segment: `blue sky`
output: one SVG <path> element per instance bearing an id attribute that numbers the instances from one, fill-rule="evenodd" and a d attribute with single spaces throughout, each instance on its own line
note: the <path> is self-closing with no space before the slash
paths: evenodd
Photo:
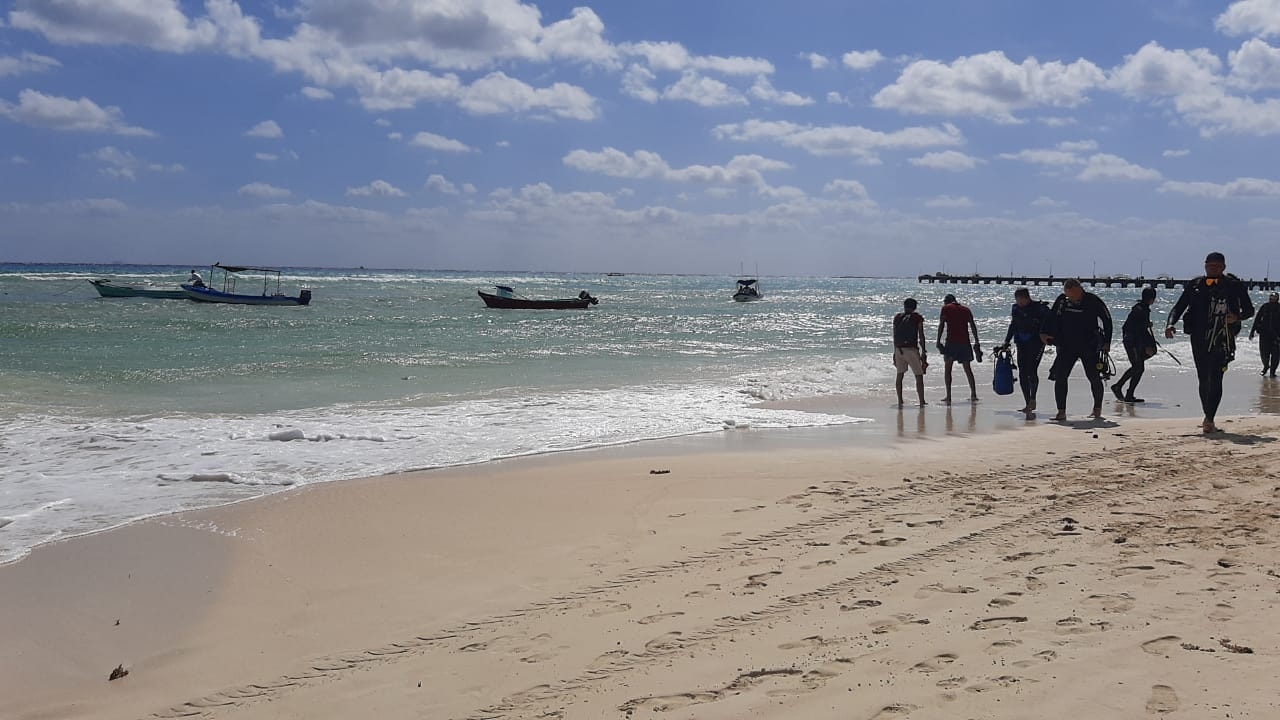
<path id="1" fill-rule="evenodd" d="M 1264 276 L 1280 223 L 1280 0 L 1126 0 L 1074 2 L 721 1 L 576 4 L 509 0 L 206 0 L 10 0 L 0 13 L 0 261 L 234 263 L 463 269 L 734 273 L 741 263 L 764 274 L 907 275 L 930 271 L 1086 274 L 1093 271 L 1185 275 L 1197 270 L 1206 251 L 1220 249 L 1241 276 Z"/>

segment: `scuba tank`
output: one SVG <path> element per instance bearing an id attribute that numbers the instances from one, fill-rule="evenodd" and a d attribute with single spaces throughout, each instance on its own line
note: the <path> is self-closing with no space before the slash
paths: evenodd
<path id="1" fill-rule="evenodd" d="M 1010 351 L 1007 346 L 998 348 L 995 352 L 995 366 L 992 387 L 996 395 L 1008 395 L 1013 393 L 1015 380 L 1014 372 L 1016 368 Z"/>

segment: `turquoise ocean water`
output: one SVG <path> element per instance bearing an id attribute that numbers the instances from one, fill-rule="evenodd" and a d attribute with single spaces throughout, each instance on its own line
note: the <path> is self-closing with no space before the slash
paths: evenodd
<path id="1" fill-rule="evenodd" d="M 761 401 L 843 396 L 889 399 L 892 381 L 887 348 L 890 318 L 906 295 L 917 297 L 934 333 L 937 309 L 948 288 L 895 279 L 762 278 L 763 302 L 733 303 L 734 277 L 289 269 L 282 289 L 291 294 L 304 285 L 315 293 L 310 307 L 248 307 L 165 300 L 99 298 L 86 280 L 105 277 L 128 283 L 175 284 L 186 279 L 187 266 L 0 265 L 0 561 L 17 557 L 36 544 L 164 512 L 234 501 L 301 484 L 700 433 L 867 423 L 864 417 L 761 407 Z M 588 289 L 601 303 L 588 311 L 487 310 L 475 291 L 504 283 L 531 297 L 568 297 Z M 1012 289 L 998 286 L 952 287 L 975 312 L 988 349 L 1003 335 Z M 1121 320 L 1137 292 L 1099 290 Z M 1161 320 L 1173 297 L 1168 291 L 1156 314 Z M 1256 351 L 1241 361 L 1257 367 Z"/>

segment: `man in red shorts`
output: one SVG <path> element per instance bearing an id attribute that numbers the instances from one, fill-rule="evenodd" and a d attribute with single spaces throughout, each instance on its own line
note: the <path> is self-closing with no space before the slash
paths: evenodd
<path id="1" fill-rule="evenodd" d="M 959 362 L 965 371 L 971 391 L 971 402 L 978 402 L 975 379 L 971 366 L 975 353 L 981 358 L 981 350 L 974 316 L 969 308 L 959 303 L 953 294 L 946 294 L 941 312 L 939 325 L 937 346 L 944 356 L 945 362 L 944 376 L 946 393 L 943 403 L 951 404 L 952 369 L 953 363 Z"/>

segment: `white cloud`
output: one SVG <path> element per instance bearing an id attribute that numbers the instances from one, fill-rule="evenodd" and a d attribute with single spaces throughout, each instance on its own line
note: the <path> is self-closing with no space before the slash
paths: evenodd
<path id="1" fill-rule="evenodd" d="M 1130 97 L 1140 99 L 1171 100 L 1175 110 L 1207 137 L 1222 133 L 1235 133 L 1260 136 L 1280 133 L 1280 99 L 1272 98 L 1261 100 L 1229 94 L 1225 88 L 1227 79 L 1222 76 L 1223 62 L 1209 50 L 1168 50 L 1153 41 L 1126 58 L 1123 64 L 1112 70 L 1108 85 Z"/>
<path id="2" fill-rule="evenodd" d="M 872 50 L 866 51 L 852 51 L 845 53 L 842 57 L 842 62 L 845 67 L 855 70 L 867 70 L 872 68 L 884 60 L 884 56 L 877 50 Z"/>
<path id="3" fill-rule="evenodd" d="M 20 165 L 24 165 L 29 164 L 29 160 L 23 156 L 19 155 L 13 155 L 9 161 L 13 164 Z"/>
<path id="4" fill-rule="evenodd" d="M 259 152 L 254 155 L 255 159 L 261 161 L 270 162 L 278 160 L 278 155 L 270 153 Z"/>
<path id="5" fill-rule="evenodd" d="M 1139 166 L 1115 155 L 1102 153 L 1090 156 L 1085 166 L 1077 176 L 1078 180 L 1084 181 L 1107 180 L 1141 181 L 1160 180 L 1162 175 L 1156 170 Z"/>
<path id="6" fill-rule="evenodd" d="M 266 199 L 289 197 L 292 193 L 287 189 L 260 182 L 253 182 L 240 187 L 238 193 L 243 196 Z"/>
<path id="7" fill-rule="evenodd" d="M 304 86 L 301 91 L 302 95 L 310 99 L 319 101 L 326 100 L 330 100 L 335 97 L 333 93 L 326 89 L 309 86 Z"/>
<path id="8" fill-rule="evenodd" d="M 495 147 L 502 148 L 507 148 L 511 146 L 510 142 L 506 140 L 500 140 L 495 143 Z"/>
<path id="9" fill-rule="evenodd" d="M 463 193 L 468 194 L 474 194 L 478 191 L 474 184 L 467 182 L 469 183 L 464 183 L 461 187 Z"/>
<path id="10" fill-rule="evenodd" d="M 428 177 L 424 187 L 427 191 L 433 191 L 455 196 L 459 192 L 457 186 L 439 174 L 433 174 Z"/>
<path id="11" fill-rule="evenodd" d="M 1167 149 L 1162 152 L 1163 157 L 1172 158 L 1183 157 L 1191 153 L 1189 149 Z"/>
<path id="12" fill-rule="evenodd" d="M 1266 179 L 1245 177 L 1221 184 L 1206 182 L 1184 182 L 1168 181 L 1163 183 L 1158 190 L 1163 193 L 1177 193 L 1192 196 L 1216 199 L 1241 199 L 1280 198 L 1280 182 Z"/>
<path id="13" fill-rule="evenodd" d="M 809 53 L 803 53 L 799 56 L 803 59 L 808 61 L 812 69 L 817 70 L 822 69 L 828 66 L 830 61 L 826 56 L 816 53 L 811 52 Z"/>
<path id="14" fill-rule="evenodd" d="M 428 132 L 419 132 L 409 141 L 409 145 L 445 152 L 462 153 L 471 152 L 473 148 L 458 140 Z"/>
<path id="15" fill-rule="evenodd" d="M 403 134 L 400 132 L 392 132 L 387 134 L 387 138 L 393 141 L 399 141 L 403 140 Z"/>
<path id="16" fill-rule="evenodd" d="M 17 105 L 0 99 L 0 115 L 30 126 L 68 131 L 97 132 L 129 136 L 155 136 L 150 130 L 125 124 L 122 111 L 114 106 L 101 107 L 88 98 L 82 97 L 77 100 L 44 94 L 33 89 L 25 89 L 19 93 Z"/>
<path id="17" fill-rule="evenodd" d="M 185 52 L 211 46 L 217 37 L 217 28 L 207 19 L 189 21 L 176 0 L 59 0 L 53 3 L 46 0 L 17 0 L 9 16 L 9 24 L 14 28 L 40 32 L 51 41 L 61 44 L 126 44 L 173 52 Z"/>
<path id="18" fill-rule="evenodd" d="M 878 205 L 870 196 L 865 186 L 860 181 L 849 179 L 836 179 L 825 183 L 822 194 L 835 197 L 840 207 L 861 212 L 870 212 L 877 209 Z"/>
<path id="19" fill-rule="evenodd" d="M 622 91 L 629 96 L 650 103 L 656 102 L 660 97 L 658 92 L 651 84 L 656 80 L 656 76 L 647 68 L 638 64 L 631 64 L 622 76 Z"/>
<path id="20" fill-rule="evenodd" d="M 1068 202 L 1053 199 L 1046 196 L 1039 196 L 1030 204 L 1035 207 L 1054 208 L 1059 208 L 1067 206 Z"/>
<path id="21" fill-rule="evenodd" d="M 1271 89 L 1280 88 L 1280 48 L 1273 47 L 1263 40 L 1255 38 L 1244 42 L 1238 50 L 1229 53 L 1228 58 L 1230 69 L 1229 81 L 1234 86 L 1249 90 Z"/>
<path id="22" fill-rule="evenodd" d="M 830 104 L 849 104 L 846 98 L 842 96 L 839 92 L 833 91 L 829 91 L 826 95 L 826 101 Z"/>
<path id="23" fill-rule="evenodd" d="M 1086 159 L 1076 153 L 1096 150 L 1098 146 L 1097 142 L 1092 140 L 1061 142 L 1054 149 L 1028 149 L 1013 153 L 1003 153 L 997 156 L 1001 159 L 1016 160 L 1032 164 L 1051 166 L 1065 166 L 1086 164 Z"/>
<path id="24" fill-rule="evenodd" d="M 995 51 L 959 58 L 949 65 L 931 60 L 918 60 L 907 66 L 895 82 L 879 91 L 873 98 L 873 105 L 880 108 L 895 109 L 905 113 L 950 115 L 977 115 L 1002 123 L 1020 122 L 1012 113 L 1016 110 L 1040 106 L 1075 107 L 1087 101 L 1087 93 L 1104 82 L 1107 77 L 1100 68 L 1083 58 L 1067 65 L 1058 61 L 1043 63 L 1029 57 L 1020 64 L 1013 63 L 1001 52 Z"/>
<path id="25" fill-rule="evenodd" d="M 545 111 L 557 117 L 582 120 L 596 119 L 598 112 L 595 99 L 580 87 L 564 83 L 556 83 L 546 88 L 535 88 L 519 80 L 508 76 L 501 72 L 494 72 L 461 89 L 458 101 L 459 106 L 469 112 L 480 115 Z"/>
<path id="26" fill-rule="evenodd" d="M 1220 31 L 1230 35 L 1254 34 L 1264 36 L 1280 35 L 1280 0 L 1240 0 L 1231 4 L 1215 21 L 1215 27 Z"/>
<path id="27" fill-rule="evenodd" d="M 790 91 L 780 91 L 776 90 L 766 76 L 761 75 L 757 78 L 750 91 L 753 97 L 763 101 L 788 106 L 806 106 L 814 103 L 813 99 Z"/>
<path id="28" fill-rule="evenodd" d="M 758 58 L 744 57 L 698 56 L 692 55 L 681 43 L 644 41 L 635 43 L 624 43 L 618 47 L 626 55 L 644 58 L 650 69 L 659 72 L 676 72 L 697 71 L 712 72 L 725 75 L 752 76 L 762 74 L 773 74 L 775 69 L 771 62 Z"/>
<path id="29" fill-rule="evenodd" d="M 909 163 L 916 166 L 956 172 L 971 170 L 985 161 L 954 150 L 927 153 L 920 157 L 908 159 Z"/>
<path id="30" fill-rule="evenodd" d="M 609 146 L 598 153 L 575 149 L 563 158 L 564 164 L 579 170 L 622 178 L 653 179 L 704 184 L 751 186 L 763 194 L 779 190 L 769 186 L 764 177 L 765 172 L 791 169 L 789 164 L 755 155 L 736 156 L 724 165 L 707 166 L 693 165 L 682 168 L 673 168 L 657 153 L 641 150 L 630 155 Z"/>
<path id="31" fill-rule="evenodd" d="M 380 127 L 390 127 L 392 123 L 384 118 L 378 118 L 374 120 L 374 124 Z"/>
<path id="32" fill-rule="evenodd" d="M 719 80 L 690 71 L 684 73 L 680 80 L 665 89 L 662 94 L 662 98 L 670 100 L 685 100 L 706 107 L 711 107 L 749 104 L 746 98 L 738 91 Z"/>
<path id="33" fill-rule="evenodd" d="M 878 152 L 893 149 L 917 149 L 931 147 L 963 145 L 964 139 L 958 128 L 948 123 L 938 128 L 910 127 L 888 133 L 859 126 L 833 126 L 817 127 L 784 121 L 766 121 L 753 119 L 745 122 L 719 125 L 713 129 L 713 135 L 719 139 L 747 142 L 776 142 L 785 146 L 800 148 L 814 155 L 825 156 L 851 156 L 864 163 L 874 164 L 879 162 Z"/>
<path id="34" fill-rule="evenodd" d="M 358 187 L 347 187 L 345 195 L 352 196 L 368 197 L 372 196 L 391 197 L 405 197 L 406 193 L 398 188 L 383 180 L 379 179 L 372 181 L 369 185 Z"/>
<path id="35" fill-rule="evenodd" d="M 1048 127 L 1063 127 L 1076 124 L 1076 119 L 1071 117 L 1049 116 L 1036 118 L 1036 121 Z"/>
<path id="36" fill-rule="evenodd" d="M 1097 142 L 1093 140 L 1084 140 L 1082 141 L 1065 141 L 1061 142 L 1057 145 L 1057 149 L 1067 152 L 1088 152 L 1097 150 L 1099 146 Z"/>
<path id="37" fill-rule="evenodd" d="M 969 208 L 974 206 L 973 200 L 966 196 L 939 195 L 928 200 L 924 203 L 926 207 L 935 208 Z"/>
<path id="38" fill-rule="evenodd" d="M 18 56 L 0 56 L 0 78 L 8 76 L 39 72 L 62 66 L 60 62 L 53 58 L 25 51 Z"/>
<path id="39" fill-rule="evenodd" d="M 257 138 L 272 139 L 283 138 L 284 134 L 282 129 L 274 120 L 264 120 L 243 133 L 245 136 Z"/>

